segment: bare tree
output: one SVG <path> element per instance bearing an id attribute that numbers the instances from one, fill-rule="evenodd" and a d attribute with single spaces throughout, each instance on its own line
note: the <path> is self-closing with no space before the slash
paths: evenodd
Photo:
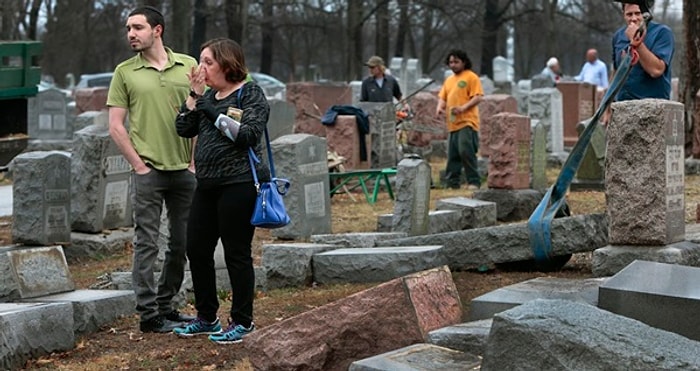
<path id="1" fill-rule="evenodd" d="M 28 12 L 28 23 L 26 26 L 27 34 L 27 38 L 33 40 L 37 40 L 37 27 L 40 9 L 42 4 L 42 0 L 32 0 L 30 3 L 30 8 Z"/>
<path id="2" fill-rule="evenodd" d="M 169 44 L 172 49 L 178 52 L 186 52 L 190 50 L 189 45 L 190 36 L 191 34 L 192 19 L 191 7 L 188 2 L 180 0 L 171 0 L 171 20 L 169 30 L 171 35 Z"/>
<path id="3" fill-rule="evenodd" d="M 225 5 L 226 23 L 228 31 L 227 36 L 233 40 L 237 41 L 241 46 L 245 46 L 245 42 L 244 31 L 247 27 L 248 15 L 248 0 L 226 0 Z M 271 6 L 271 0 L 264 0 L 264 4 L 263 7 Z"/>
<path id="4" fill-rule="evenodd" d="M 682 60 L 683 76 L 681 80 L 680 99 L 685 105 L 686 128 L 691 129 L 685 131 L 690 133 L 692 138 L 690 142 L 691 152 L 693 158 L 700 158 L 700 125 L 695 124 L 700 122 L 700 116 L 697 112 L 697 98 L 700 91 L 700 3 L 696 0 L 683 0 L 683 22 L 684 28 L 685 54 Z"/>
<path id="5" fill-rule="evenodd" d="M 399 17 L 397 33 L 396 39 L 396 43 L 394 55 L 398 57 L 402 57 L 405 56 L 405 52 L 406 38 L 410 28 L 409 24 L 408 11 L 409 4 L 410 0 L 397 0 L 399 8 Z"/>
<path id="6" fill-rule="evenodd" d="M 199 48 L 206 41 L 207 19 L 207 8 L 205 0 L 195 0 L 193 13 L 194 11 L 192 33 L 192 42 L 190 46 L 190 55 L 191 55 L 198 59 L 200 54 Z"/>
<path id="7" fill-rule="evenodd" d="M 347 0 L 347 37 L 349 41 L 348 47 L 349 53 L 347 61 L 345 78 L 357 79 L 361 76 L 357 72 L 362 64 L 362 10 L 363 0 Z"/>
<path id="8" fill-rule="evenodd" d="M 486 0 L 483 18 L 483 25 L 481 51 L 481 65 L 480 74 L 493 77 L 492 61 L 499 53 L 503 47 L 504 42 L 498 38 L 500 32 L 504 23 L 511 19 L 508 15 L 510 7 L 514 2 L 514 0 L 507 0 L 501 7 L 498 0 Z"/>
<path id="9" fill-rule="evenodd" d="M 375 44 L 375 51 L 373 54 L 380 56 L 385 59 L 389 59 L 389 43 L 390 31 L 389 27 L 390 25 L 389 0 L 381 0 L 377 6 L 375 16 L 376 23 Z"/>
<path id="10" fill-rule="evenodd" d="M 261 24 L 261 33 L 262 41 L 261 46 L 260 71 L 264 73 L 270 74 L 272 69 L 273 51 L 273 40 L 275 27 L 274 22 L 274 6 L 271 0 L 263 0 L 263 18 Z"/>

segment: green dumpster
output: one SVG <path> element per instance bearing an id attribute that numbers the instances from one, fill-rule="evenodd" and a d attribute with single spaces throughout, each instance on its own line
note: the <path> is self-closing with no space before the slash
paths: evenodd
<path id="1" fill-rule="evenodd" d="M 12 159 L 26 148 L 28 139 L 27 133 L 28 107 L 28 98 L 36 95 L 41 76 L 41 70 L 39 63 L 42 50 L 41 42 L 34 41 L 0 41 L 0 169 L 5 168 Z"/>

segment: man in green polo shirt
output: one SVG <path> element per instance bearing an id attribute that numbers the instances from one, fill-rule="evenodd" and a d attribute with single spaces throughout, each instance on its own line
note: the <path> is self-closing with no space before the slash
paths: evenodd
<path id="1" fill-rule="evenodd" d="M 193 141 L 177 136 L 174 122 L 179 107 L 186 99 L 190 90 L 187 75 L 198 65 L 195 59 L 187 55 L 175 53 L 163 45 L 164 17 L 156 8 L 145 6 L 132 11 L 128 17 L 126 26 L 129 45 L 137 55 L 117 65 L 108 93 L 109 121 L 110 134 L 123 155 L 133 168 L 131 183 L 136 237 L 133 256 L 132 283 L 136 296 L 136 309 L 140 316 L 140 330 L 144 332 L 158 332 L 169 333 L 174 328 L 195 318 L 178 312 L 172 305 L 171 300 L 181 287 L 186 260 L 185 235 L 190 205 L 196 182 L 192 157 Z M 156 286 L 153 272 L 159 249 L 157 244 L 163 203 L 168 213 L 170 239 L 159 281 Z M 129 124 L 126 128 L 127 114 Z"/>

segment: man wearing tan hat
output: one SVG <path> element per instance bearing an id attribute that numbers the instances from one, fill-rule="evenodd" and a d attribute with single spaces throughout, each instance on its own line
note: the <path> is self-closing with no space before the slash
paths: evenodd
<path id="1" fill-rule="evenodd" d="M 369 69 L 370 75 L 362 81 L 360 102 L 391 102 L 393 97 L 400 101 L 402 96 L 402 93 L 397 80 L 392 76 L 385 73 L 386 69 L 383 59 L 378 56 L 372 56 L 365 64 Z"/>

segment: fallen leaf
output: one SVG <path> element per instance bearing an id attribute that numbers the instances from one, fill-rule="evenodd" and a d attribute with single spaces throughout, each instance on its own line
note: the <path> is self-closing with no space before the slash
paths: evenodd
<path id="1" fill-rule="evenodd" d="M 132 332 L 129 332 L 129 340 L 134 341 L 140 341 L 144 339 L 143 336 L 136 336 L 136 334 Z"/>

